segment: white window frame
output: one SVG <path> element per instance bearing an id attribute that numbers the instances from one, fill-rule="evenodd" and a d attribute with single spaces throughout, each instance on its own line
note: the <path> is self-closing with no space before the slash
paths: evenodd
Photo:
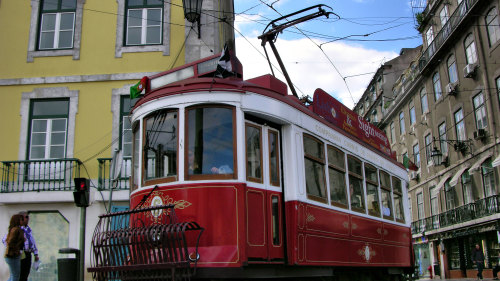
<path id="1" fill-rule="evenodd" d="M 83 5 L 84 7 L 85 0 L 77 0 L 75 17 L 74 21 L 73 44 L 71 49 L 51 49 L 37 50 L 38 35 L 40 30 L 38 25 L 40 16 L 40 8 L 41 10 L 40 0 L 31 0 L 31 11 L 30 26 L 27 57 L 27 62 L 33 62 L 35 57 L 44 57 L 67 56 L 72 56 L 74 60 L 80 60 L 80 52 L 82 29 Z"/>
<path id="2" fill-rule="evenodd" d="M 162 52 L 163 55 L 166 56 L 170 55 L 170 37 L 171 7 L 171 3 L 167 1 L 164 1 L 163 13 L 163 17 L 162 21 L 164 22 L 162 30 L 162 44 L 150 45 L 140 45 L 128 46 L 124 45 L 124 36 L 126 36 L 125 21 L 126 15 L 125 0 L 116 0 L 118 6 L 116 31 L 115 58 L 121 58 L 124 53 L 149 52 Z"/>
<path id="3" fill-rule="evenodd" d="M 477 63 L 477 53 L 475 44 L 474 37 L 472 33 L 471 33 L 465 38 L 464 43 L 466 58 L 466 62 L 469 64 L 473 64 Z"/>
<path id="4" fill-rule="evenodd" d="M 473 102 L 474 112 L 476 127 L 478 129 L 483 129 L 487 127 L 487 118 L 486 107 L 484 102 L 484 98 L 482 92 L 479 92 L 478 94 L 473 97 Z"/>
<path id="5" fill-rule="evenodd" d="M 67 49 L 71 49 L 73 46 L 73 40 L 71 40 L 71 46 L 67 47 L 59 47 L 60 43 L 60 36 L 61 32 L 67 31 L 71 31 L 72 35 L 72 38 L 74 38 L 75 14 L 74 12 L 63 12 L 61 13 L 46 13 L 42 14 L 42 15 L 39 33 L 40 32 L 39 48 L 37 49 L 42 50 L 44 50 L 63 49 L 61 48 Z M 73 24 L 71 29 L 61 29 L 61 18 L 63 14 L 72 14 L 73 16 Z M 44 48 L 42 49 L 42 45 L 41 47 L 42 42 L 41 38 L 43 33 L 54 33 L 54 37 L 51 48 Z M 47 15 L 55 15 L 55 29 L 53 30 L 42 30 L 42 29 L 44 25 L 44 19 L 45 21 Z"/>

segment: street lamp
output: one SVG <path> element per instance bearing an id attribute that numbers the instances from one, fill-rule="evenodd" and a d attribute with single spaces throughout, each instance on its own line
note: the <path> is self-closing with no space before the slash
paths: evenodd
<path id="1" fill-rule="evenodd" d="M 431 157 L 435 166 L 443 164 L 442 163 L 442 159 L 443 155 L 442 155 L 441 151 L 438 150 L 435 146 L 431 152 Z"/>
<path id="2" fill-rule="evenodd" d="M 183 0 L 183 4 L 184 14 L 186 19 L 193 24 L 196 20 L 198 23 L 198 38 L 201 38 L 200 31 L 201 30 L 200 23 L 200 19 L 202 3 L 202 0 Z"/>

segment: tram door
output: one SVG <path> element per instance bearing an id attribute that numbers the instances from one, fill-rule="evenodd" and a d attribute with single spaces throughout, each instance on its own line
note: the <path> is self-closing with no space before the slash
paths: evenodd
<path id="1" fill-rule="evenodd" d="M 279 128 L 270 127 L 264 124 L 259 124 L 248 121 L 245 126 L 246 166 L 246 177 L 247 181 L 246 204 L 247 254 L 249 258 L 249 262 L 254 261 L 282 261 L 284 257 L 283 210 L 283 205 L 281 174 L 280 137 Z"/>

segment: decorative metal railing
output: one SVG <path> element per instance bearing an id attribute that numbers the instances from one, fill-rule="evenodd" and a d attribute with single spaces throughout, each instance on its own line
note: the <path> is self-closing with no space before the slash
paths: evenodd
<path id="1" fill-rule="evenodd" d="M 37 160 L 13 161 L 1 161 L 1 167 L 2 179 L 0 185 L 0 193 L 39 191 L 69 191 L 74 189 L 73 178 L 80 176 L 80 170 L 81 160 L 72 158 L 67 158 L 63 159 Z"/>
<path id="2" fill-rule="evenodd" d="M 104 281 L 119 280 L 189 280 L 196 272 L 196 266 L 199 258 L 198 247 L 201 235 L 204 229 L 195 222 L 178 222 L 173 205 L 158 206 L 101 215 L 93 235 L 91 247 L 91 265 L 88 269 L 92 274 L 94 280 Z"/>
<path id="3" fill-rule="evenodd" d="M 450 17 L 446 23 L 437 34 L 432 42 L 428 45 L 427 49 L 423 53 L 419 61 L 419 65 L 420 71 L 424 69 L 434 55 L 441 47 L 446 41 L 463 19 L 469 12 L 472 8 L 479 0 L 463 0 L 458 6 Z"/>
<path id="4" fill-rule="evenodd" d="M 477 200 L 473 203 L 467 204 L 445 212 L 423 219 L 413 222 L 411 226 L 412 232 L 414 235 L 426 231 L 435 230 L 452 225 L 469 221 L 495 214 L 500 213 L 500 195 L 496 195 Z"/>
<path id="5" fill-rule="evenodd" d="M 99 158 L 98 161 L 99 165 L 98 188 L 100 190 L 109 190 L 110 187 L 113 186 L 113 181 L 111 178 L 111 158 Z M 115 183 L 114 189 L 122 190 L 126 190 L 130 187 L 129 183 L 129 179 L 131 175 L 132 166 L 131 157 L 124 157 L 123 160 L 121 169 L 120 176 Z"/>

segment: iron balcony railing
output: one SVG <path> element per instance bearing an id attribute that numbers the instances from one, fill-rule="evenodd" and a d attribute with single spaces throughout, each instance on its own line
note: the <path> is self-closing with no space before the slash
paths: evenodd
<path id="1" fill-rule="evenodd" d="M 20 192 L 39 191 L 70 191 L 74 189 L 73 178 L 80 176 L 80 170 L 81 160 L 72 158 L 66 158 L 64 159 L 36 160 L 6 161 L 1 161 L 2 166 L 0 170 L 2 174 L 2 180 L 0 184 L 0 193 Z"/>
<path id="2" fill-rule="evenodd" d="M 419 61 L 419 67 L 422 71 L 427 65 L 436 52 L 437 52 L 446 41 L 456 28 L 479 0 L 466 0 L 461 2 L 450 17 L 446 23 L 437 34 L 434 39 L 423 53 Z"/>
<path id="3" fill-rule="evenodd" d="M 111 158 L 98 158 L 99 167 L 98 188 L 100 190 L 109 190 L 110 187 L 113 186 L 113 180 L 111 177 Z M 130 188 L 129 181 L 131 174 L 132 166 L 131 157 L 124 157 L 123 160 L 120 175 L 115 183 L 114 189 L 121 190 L 126 190 Z"/>
<path id="4" fill-rule="evenodd" d="M 500 195 L 496 195 L 481 199 L 480 199 L 472 203 L 461 206 L 454 209 L 413 222 L 411 226 L 412 234 L 418 234 L 427 231 L 436 230 L 444 227 L 451 226 L 455 224 L 462 223 L 495 214 L 500 213 Z"/>

